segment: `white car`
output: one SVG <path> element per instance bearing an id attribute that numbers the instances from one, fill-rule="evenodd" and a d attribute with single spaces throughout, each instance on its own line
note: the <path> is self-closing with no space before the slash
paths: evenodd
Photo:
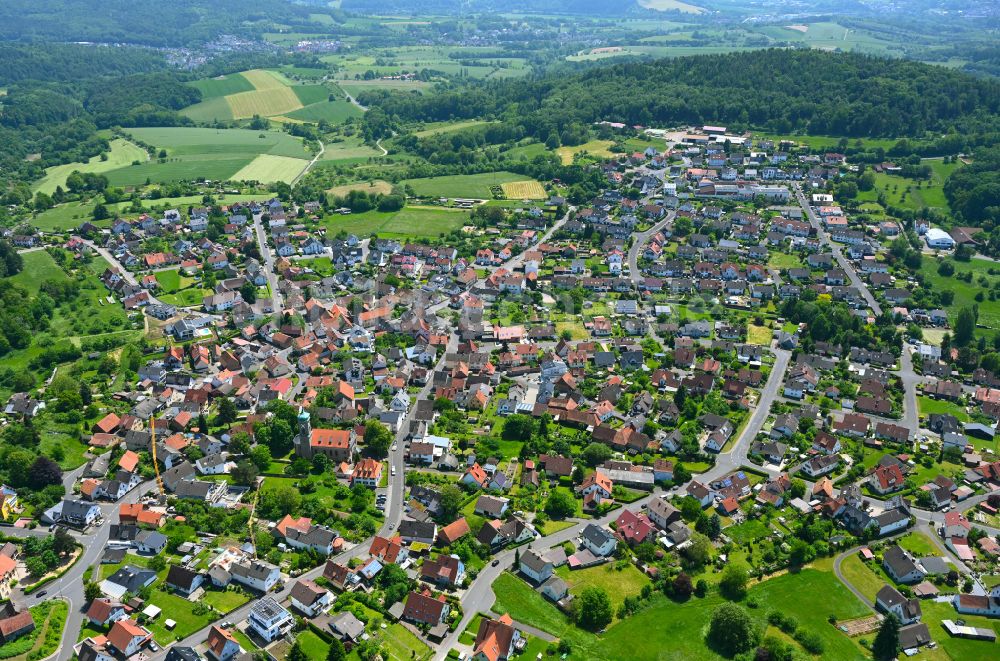
<path id="1" fill-rule="evenodd" d="M 396 474 L 396 468 L 397 467 L 393 466 L 391 468 L 391 476 L 395 476 Z"/>

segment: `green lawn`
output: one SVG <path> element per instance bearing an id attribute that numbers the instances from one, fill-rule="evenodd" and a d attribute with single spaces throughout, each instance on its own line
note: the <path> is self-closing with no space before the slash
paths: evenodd
<path id="1" fill-rule="evenodd" d="M 752 519 L 738 525 L 727 527 L 723 533 L 736 543 L 741 544 L 754 541 L 766 537 L 771 534 L 771 530 L 764 523 L 758 519 Z"/>
<path id="2" fill-rule="evenodd" d="M 161 290 L 166 293 L 172 293 L 178 291 L 181 287 L 181 276 L 178 270 L 174 269 L 172 270 L 160 271 L 154 274 Z"/>
<path id="3" fill-rule="evenodd" d="M 542 596 L 537 593 L 525 582 L 509 573 L 505 572 L 499 576 L 492 586 L 496 599 L 492 610 L 499 614 L 509 613 L 513 619 L 526 623 L 557 636 L 562 635 L 570 625 L 564 615 Z"/>
<path id="4" fill-rule="evenodd" d="M 599 587 L 604 589 L 611 598 L 612 606 L 612 611 L 616 613 L 626 597 L 639 595 L 644 585 L 649 584 L 649 579 L 638 569 L 630 563 L 623 570 L 617 570 L 614 563 L 573 571 L 566 564 L 555 571 L 559 577 L 566 581 L 570 588 L 571 593 L 578 596 L 583 590 L 589 587 Z"/>
<path id="5" fill-rule="evenodd" d="M 920 417 L 925 417 L 934 414 L 949 414 L 953 415 L 959 420 L 963 422 L 967 422 L 971 419 L 963 407 L 950 401 L 934 399 L 926 396 L 918 396 L 918 408 Z"/>
<path id="6" fill-rule="evenodd" d="M 250 600 L 249 596 L 241 592 L 234 590 L 207 590 L 200 600 L 211 606 L 221 613 L 227 613 L 245 604 Z"/>
<path id="7" fill-rule="evenodd" d="M 298 634 L 297 640 L 308 659 L 325 659 L 329 651 L 330 645 L 326 642 L 318 635 L 310 629 L 307 629 Z"/>
<path id="8" fill-rule="evenodd" d="M 212 614 L 197 615 L 193 613 L 194 604 L 179 596 L 154 589 L 149 602 L 163 609 L 161 615 L 147 625 L 157 641 L 162 645 L 184 638 L 206 626 L 215 619 Z M 177 624 L 172 630 L 168 631 L 165 626 L 166 619 L 173 619 Z"/>
<path id="9" fill-rule="evenodd" d="M 235 627 L 230 631 L 245 652 L 252 652 L 258 649 L 256 644 L 244 633 Z"/>
<path id="10" fill-rule="evenodd" d="M 868 567 L 861 559 L 857 553 L 853 553 L 844 559 L 841 565 L 842 573 L 849 583 L 873 602 L 878 591 L 885 585 L 885 581 Z"/>
<path id="11" fill-rule="evenodd" d="M 430 658 L 431 654 L 430 648 L 406 628 L 399 623 L 394 623 L 381 633 L 388 650 L 389 657 L 398 661 L 406 661 L 410 659 L 420 660 Z M 311 656 L 309 658 L 321 658 Z"/>
<path id="12" fill-rule="evenodd" d="M 414 192 L 418 197 L 439 198 L 465 198 L 492 199 L 491 186 L 518 181 L 525 181 L 528 177 L 514 173 L 502 171 L 501 172 L 467 175 L 445 176 L 406 180 L 402 183 L 411 186 Z"/>
<path id="13" fill-rule="evenodd" d="M 768 265 L 770 268 L 781 269 L 797 268 L 802 266 L 802 261 L 797 255 L 778 252 L 769 253 Z"/>
<path id="14" fill-rule="evenodd" d="M 774 333 L 770 328 L 763 326 L 758 326 L 751 324 L 747 328 L 747 343 L 765 346 L 769 346 Z"/>
<path id="15" fill-rule="evenodd" d="M 918 532 L 913 532 L 897 540 L 898 545 L 915 555 L 916 557 L 937 556 L 941 556 L 942 554 L 937 546 L 925 534 Z"/>
<path id="16" fill-rule="evenodd" d="M 492 609 L 499 613 L 509 612 L 515 620 L 525 622 L 569 641 L 573 649 L 570 659 L 609 660 L 623 658 L 623 650 L 627 650 L 627 659 L 720 659 L 702 642 L 703 631 L 713 609 L 724 601 L 715 593 L 703 599 L 694 598 L 684 603 L 673 602 L 658 594 L 651 598 L 648 606 L 628 618 L 609 627 L 605 634 L 598 636 L 577 629 L 556 608 L 519 579 L 505 572 L 493 585 L 497 600 Z M 843 620 L 858 617 L 870 612 L 829 572 L 807 569 L 795 574 L 786 574 L 752 586 L 748 596 L 760 605 L 748 612 L 763 626 L 771 609 L 795 616 L 802 626 L 819 635 L 826 647 L 822 659 L 863 659 L 868 657 L 859 645 L 826 621 L 829 614 Z"/>
<path id="17" fill-rule="evenodd" d="M 950 603 L 941 603 L 925 600 L 921 604 L 923 614 L 922 621 L 927 624 L 932 637 L 954 661 L 984 661 L 997 659 L 997 645 L 993 643 L 950 637 L 941 626 L 941 621 L 945 619 L 955 620 L 962 619 L 969 626 L 992 629 L 1000 635 L 1000 622 L 996 619 L 970 615 L 959 615 Z"/>

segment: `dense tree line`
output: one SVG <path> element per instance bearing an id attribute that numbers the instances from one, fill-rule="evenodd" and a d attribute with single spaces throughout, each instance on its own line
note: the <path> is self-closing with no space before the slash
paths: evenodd
<path id="1" fill-rule="evenodd" d="M 126 43 L 158 46 L 181 45 L 200 45 L 224 33 L 256 38 L 260 32 L 277 31 L 278 26 L 309 28 L 314 30 L 316 26 L 309 19 L 309 13 L 317 8 L 279 0 L 182 0 L 166 3 L 150 0 L 5 0 L 0 6 L 0 40 L 25 40 L 63 42 L 83 41 L 109 43 Z M 339 16 L 340 12 L 323 7 L 324 11 L 332 16 Z"/>
<path id="2" fill-rule="evenodd" d="M 454 118 L 495 117 L 522 126 L 526 133 L 545 141 L 552 132 L 559 134 L 573 124 L 604 120 L 643 125 L 673 125 L 718 122 L 737 128 L 759 127 L 779 132 L 804 131 L 812 134 L 893 137 L 922 137 L 929 132 L 997 133 L 1000 108 L 1000 83 L 921 63 L 848 53 L 773 49 L 750 52 L 700 56 L 593 68 L 580 74 L 551 76 L 527 81 L 489 81 L 429 96 L 380 91 L 358 95 L 362 104 L 381 106 L 388 115 L 415 121 L 440 121 Z"/>
<path id="3" fill-rule="evenodd" d="M 48 43 L 43 45 L 19 43 L 0 43 L 0 61 L 5 62 L 0 74 L 0 84 L 6 85 L 25 80 L 56 82 L 72 82 L 97 76 L 124 76 L 165 68 L 167 64 L 161 53 L 149 49 L 71 44 Z"/>
<path id="4" fill-rule="evenodd" d="M 1000 225 L 1000 147 L 977 149 L 971 163 L 954 171 L 945 183 L 944 191 L 952 211 L 959 221 L 978 226 L 990 231 Z"/>

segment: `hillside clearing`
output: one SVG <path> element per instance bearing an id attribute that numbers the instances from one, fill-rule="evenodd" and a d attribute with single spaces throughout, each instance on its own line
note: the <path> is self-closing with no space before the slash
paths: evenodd
<path id="1" fill-rule="evenodd" d="M 47 169 L 44 177 L 35 184 L 33 191 L 51 195 L 59 185 L 65 188 L 67 178 L 74 170 L 83 173 L 105 173 L 129 165 L 135 161 L 147 161 L 148 155 L 142 148 L 123 138 L 116 138 L 110 142 L 110 150 L 105 161 L 99 156 L 95 156 L 86 163 L 72 163 L 54 166 Z"/>
<path id="2" fill-rule="evenodd" d="M 417 197 L 448 198 L 466 198 L 489 199 L 493 197 L 491 187 L 513 182 L 525 182 L 524 176 L 506 171 L 469 175 L 445 176 L 405 180 L 403 183 L 410 186 Z"/>
<path id="3" fill-rule="evenodd" d="M 561 147 L 555 150 L 564 165 L 569 165 L 573 163 L 574 156 L 579 153 L 585 153 L 600 158 L 612 158 L 614 155 L 609 149 L 613 143 L 608 140 L 594 140 L 577 146 L 571 146 Z"/>
<path id="4" fill-rule="evenodd" d="M 338 196 L 344 196 L 348 193 L 355 190 L 364 192 L 370 195 L 375 194 L 389 194 L 392 190 L 392 186 L 389 182 L 382 180 L 376 180 L 369 182 L 358 182 L 334 187 L 327 190 L 327 193 Z"/>

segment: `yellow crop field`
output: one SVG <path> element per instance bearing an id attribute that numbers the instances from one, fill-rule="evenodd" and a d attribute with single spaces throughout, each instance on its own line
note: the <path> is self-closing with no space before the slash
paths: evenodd
<path id="1" fill-rule="evenodd" d="M 227 96 L 226 100 L 230 107 L 234 119 L 240 119 L 249 118 L 255 115 L 266 117 L 288 113 L 303 107 L 298 97 L 290 87 L 279 86 L 279 87 L 249 92 L 243 92 Z"/>
<path id="2" fill-rule="evenodd" d="M 327 190 L 329 194 L 342 197 L 355 190 L 359 190 L 371 195 L 376 194 L 390 194 L 392 190 L 392 186 L 389 182 L 382 180 L 375 180 L 370 182 L 358 182 L 334 187 Z"/>
<path id="3" fill-rule="evenodd" d="M 279 156 L 267 154 L 263 154 L 258 156 L 232 176 L 231 180 L 242 181 L 256 181 L 264 183 L 269 183 L 279 181 L 290 183 L 302 172 L 308 163 L 306 160 L 284 156 Z"/>
<path id="4" fill-rule="evenodd" d="M 243 72 L 241 75 L 246 79 L 258 90 L 274 89 L 287 86 L 269 71 L 258 69 Z"/>
<path id="5" fill-rule="evenodd" d="M 543 186 L 538 182 L 534 180 L 521 181 L 511 182 L 500 184 L 505 197 L 509 199 L 545 199 L 547 194 Z"/>
<path id="6" fill-rule="evenodd" d="M 254 86 L 255 90 L 226 95 L 225 100 L 229 106 L 234 119 L 244 119 L 258 115 L 264 117 L 270 117 L 294 111 L 303 108 L 301 101 L 292 88 L 275 74 L 265 70 L 256 69 L 243 72 L 241 75 Z"/>

